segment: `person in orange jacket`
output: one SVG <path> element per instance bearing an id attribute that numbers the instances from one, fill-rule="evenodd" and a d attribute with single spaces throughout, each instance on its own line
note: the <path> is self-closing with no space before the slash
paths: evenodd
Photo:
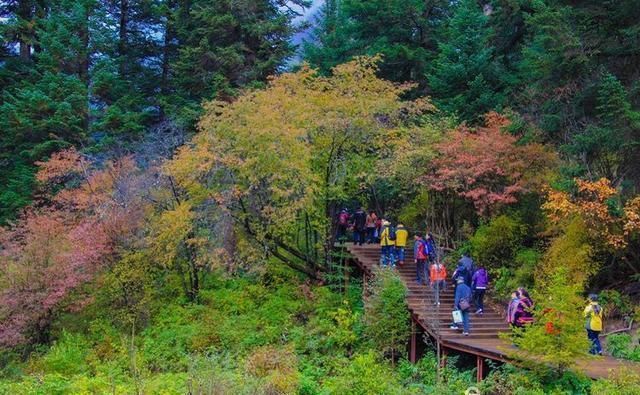
<path id="1" fill-rule="evenodd" d="M 435 300 L 434 304 L 440 305 L 439 296 L 440 290 L 444 290 L 446 283 L 446 277 L 447 275 L 445 266 L 438 261 L 430 266 L 430 282 L 435 294 Z"/>

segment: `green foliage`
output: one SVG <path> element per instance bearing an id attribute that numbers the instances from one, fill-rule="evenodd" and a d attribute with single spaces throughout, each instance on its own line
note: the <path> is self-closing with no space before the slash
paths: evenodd
<path id="1" fill-rule="evenodd" d="M 501 267 L 493 271 L 495 277 L 494 288 L 496 296 L 502 300 L 508 300 L 510 293 L 519 287 L 523 287 L 526 289 L 532 289 L 538 264 L 541 258 L 540 252 L 534 249 L 521 249 L 517 254 L 514 259 L 513 267 Z"/>
<path id="2" fill-rule="evenodd" d="M 615 334 L 607 336 L 606 341 L 607 350 L 612 356 L 640 362 L 640 346 L 635 342 L 633 340 L 631 335 L 623 333 Z"/>
<path id="3" fill-rule="evenodd" d="M 396 373 L 386 364 L 379 362 L 378 358 L 374 352 L 369 352 L 364 354 L 354 356 L 352 360 L 345 365 L 339 368 L 336 376 L 329 379 L 327 383 L 327 389 L 330 394 L 370 395 L 379 394 L 400 394 L 404 393 L 403 389 L 399 381 Z"/>
<path id="4" fill-rule="evenodd" d="M 637 394 L 640 390 L 640 376 L 636 373 L 624 368 L 614 372 L 613 372 L 610 378 L 606 380 L 597 380 L 592 386 L 592 394 L 630 395 Z"/>
<path id="5" fill-rule="evenodd" d="M 365 305 L 365 319 L 366 323 L 365 332 L 366 336 L 373 341 L 377 349 L 384 353 L 388 353 L 393 361 L 404 353 L 404 347 L 409 337 L 409 314 L 405 298 L 407 291 L 404 284 L 397 274 L 390 270 L 380 269 L 376 274 L 376 278 L 371 290 L 371 294 Z"/>
<path id="6" fill-rule="evenodd" d="M 487 224 L 481 225 L 470 239 L 471 251 L 473 257 L 477 260 L 478 264 L 482 265 L 489 269 L 496 269 L 502 267 L 510 268 L 516 266 L 515 257 L 527 233 L 527 227 L 519 218 L 515 218 L 503 215 L 494 218 Z"/>
<path id="7" fill-rule="evenodd" d="M 425 73 L 429 60 L 433 58 L 439 27 L 449 13 L 448 2 L 440 0 L 426 2 L 419 0 L 402 1 L 398 0 L 350 0 L 342 1 L 330 0 L 325 3 L 320 25 L 316 30 L 314 40 L 305 46 L 305 59 L 325 72 L 329 72 L 332 67 L 350 60 L 353 56 L 382 54 L 384 59 L 381 69 L 381 75 L 386 79 L 394 81 L 419 81 L 423 84 L 422 77 Z"/>
<path id="8" fill-rule="evenodd" d="M 442 34 L 442 38 L 438 42 L 438 51 L 427 76 L 430 87 L 433 92 L 436 104 L 443 109 L 458 115 L 464 121 L 476 121 L 481 115 L 493 110 L 500 110 L 505 97 L 500 91 L 501 86 L 498 65 L 494 58 L 494 50 L 490 42 L 492 31 L 488 23 L 488 17 L 484 14 L 477 1 L 471 0 L 463 0 L 458 2 Z"/>
<path id="9" fill-rule="evenodd" d="M 634 307 L 629 296 L 625 294 L 622 294 L 618 291 L 614 289 L 609 289 L 599 292 L 599 302 L 603 308 L 604 317 L 608 318 L 617 317 L 623 317 L 627 318 L 634 314 Z"/>

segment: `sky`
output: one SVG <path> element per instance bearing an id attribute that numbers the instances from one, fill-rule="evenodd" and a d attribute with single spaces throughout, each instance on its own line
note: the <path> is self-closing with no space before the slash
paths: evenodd
<path id="1" fill-rule="evenodd" d="M 320 10 L 325 0 L 313 0 L 311 6 L 304 11 L 302 15 L 295 20 L 296 23 L 313 22 L 313 20 Z M 314 27 L 310 26 L 309 28 L 293 36 L 292 41 L 293 45 L 299 45 L 306 39 L 308 39 Z M 294 66 L 300 63 L 301 59 L 301 47 L 299 47 L 296 55 L 288 62 L 288 66 Z"/>

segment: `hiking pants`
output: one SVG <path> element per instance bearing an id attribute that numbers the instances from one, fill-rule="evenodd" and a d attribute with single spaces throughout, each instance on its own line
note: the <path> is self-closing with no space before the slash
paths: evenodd
<path id="1" fill-rule="evenodd" d="M 469 309 L 465 310 L 461 310 L 463 322 L 463 332 L 467 332 L 468 333 L 470 328 L 470 324 Z"/>
<path id="2" fill-rule="evenodd" d="M 417 282 L 424 285 L 428 284 L 429 278 L 428 273 L 426 270 L 426 260 L 421 259 L 417 259 L 419 260 L 416 260 L 416 278 Z"/>
<path id="3" fill-rule="evenodd" d="M 485 291 L 485 289 L 476 289 L 474 292 L 474 300 L 476 308 L 476 309 L 480 309 L 483 310 L 483 302 Z"/>
<path id="4" fill-rule="evenodd" d="M 589 352 L 592 354 L 600 354 L 602 353 L 602 349 L 601 344 L 599 339 L 600 331 L 595 331 L 588 329 L 587 328 L 587 333 L 588 337 L 591 342 L 591 348 Z"/>
<path id="5" fill-rule="evenodd" d="M 394 259 L 393 254 L 394 246 L 382 246 L 381 249 L 381 267 L 385 267 L 389 265 L 394 265 Z"/>
<path id="6" fill-rule="evenodd" d="M 405 247 L 395 247 L 395 258 L 397 261 L 404 262 L 405 252 Z"/>
<path id="7" fill-rule="evenodd" d="M 434 295 L 434 299 L 435 303 L 440 303 L 439 297 L 440 295 L 440 291 L 444 291 L 446 282 L 443 280 L 437 280 L 439 281 L 434 281 L 433 286 Z"/>
<path id="8" fill-rule="evenodd" d="M 374 227 L 368 227 L 370 228 L 366 228 L 366 231 L 367 243 L 371 243 L 375 242 L 375 232 L 376 228 Z"/>
<path id="9" fill-rule="evenodd" d="M 354 229 L 353 233 L 354 239 L 354 244 L 356 244 L 363 245 L 365 237 L 365 231 L 363 230 Z"/>

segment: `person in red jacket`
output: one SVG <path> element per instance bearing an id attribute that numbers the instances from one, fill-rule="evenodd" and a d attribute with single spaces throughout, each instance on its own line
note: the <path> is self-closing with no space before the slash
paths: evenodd
<path id="1" fill-rule="evenodd" d="M 416 265 L 416 280 L 418 284 L 422 284 L 427 285 L 429 281 L 429 274 L 426 266 L 428 257 L 426 251 L 426 245 L 421 235 L 414 235 L 414 261 Z"/>
<path id="2" fill-rule="evenodd" d="M 434 304 L 440 305 L 439 296 L 440 290 L 444 290 L 446 283 L 446 277 L 447 275 L 445 266 L 437 260 L 431 267 L 430 270 L 430 279 L 431 285 L 434 291 L 435 296 L 435 300 Z"/>

